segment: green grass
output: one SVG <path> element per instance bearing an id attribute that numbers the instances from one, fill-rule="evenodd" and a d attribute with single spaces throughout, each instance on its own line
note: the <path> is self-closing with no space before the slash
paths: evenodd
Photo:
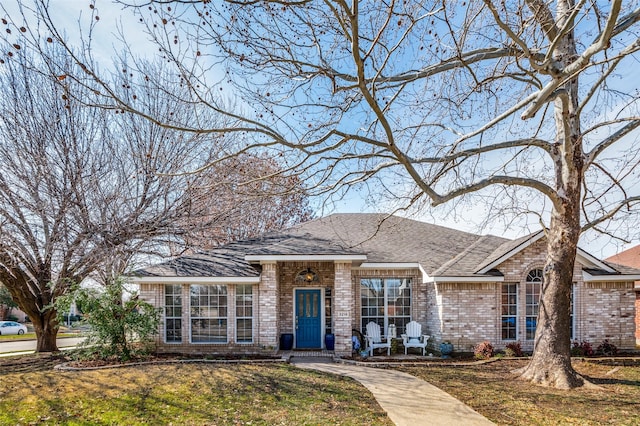
<path id="1" fill-rule="evenodd" d="M 25 424 L 100 425 L 116 424 L 201 425 L 205 424 L 228 425 L 360 425 L 364 424 L 391 425 L 389 419 L 366 389 L 351 379 L 298 369 L 287 364 L 169 364 L 74 372 L 60 372 L 52 370 L 54 364 L 60 362 L 59 358 L 39 355 L 0 359 L 0 424 Z M 459 367 L 444 364 L 435 366 L 397 367 L 437 386 L 464 402 L 499 425 L 640 425 L 640 362 L 627 360 L 623 363 L 595 359 L 574 364 L 577 371 L 599 386 L 601 390 L 585 389 L 564 391 L 535 386 L 517 379 L 510 371 L 524 365 L 525 360 L 503 360 L 487 364 Z"/>
<path id="2" fill-rule="evenodd" d="M 464 402 L 489 419 L 499 425 L 604 425 L 608 424 L 623 425 L 640 425 L 640 362 L 627 360 L 626 365 L 618 365 L 614 362 L 594 359 L 586 362 L 574 362 L 574 368 L 591 382 L 600 386 L 601 390 L 583 389 L 565 391 L 535 386 L 517 379 L 511 371 L 525 365 L 525 361 L 515 361 L 503 360 L 492 363 L 463 368 L 447 366 L 403 368 L 402 370 L 426 380 Z"/>
<path id="3" fill-rule="evenodd" d="M 50 366 L 42 371 L 29 371 L 25 363 L 0 373 L 0 424 L 28 424 L 32 423 L 78 425 L 94 424 L 101 425 L 113 424 L 196 425 L 208 424 L 225 425 L 314 425 L 327 424 L 358 425 L 365 424 L 388 425 L 392 423 L 367 390 L 351 379 L 300 370 L 292 366 L 281 364 L 247 365 L 225 364 L 170 364 L 75 372 L 60 372 L 51 370 Z"/>

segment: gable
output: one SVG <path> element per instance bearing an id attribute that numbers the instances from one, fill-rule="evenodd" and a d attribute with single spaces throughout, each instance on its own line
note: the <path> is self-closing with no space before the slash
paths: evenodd
<path id="1" fill-rule="evenodd" d="M 517 240 L 498 249 L 491 255 L 497 259 L 485 262 L 477 274 L 486 273 L 496 269 L 503 273 L 505 281 L 518 281 L 532 269 L 544 267 L 546 259 L 546 240 L 543 232 L 539 231 L 527 237 Z M 593 281 L 632 281 L 640 278 L 640 270 L 628 267 L 622 267 L 610 264 L 599 259 L 578 247 L 574 269 L 574 280 Z M 511 248 L 506 252 L 501 252 L 506 248 Z"/>

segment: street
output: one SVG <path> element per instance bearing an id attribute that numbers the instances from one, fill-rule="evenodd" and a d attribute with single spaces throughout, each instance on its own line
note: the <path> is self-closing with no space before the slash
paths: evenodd
<path id="1" fill-rule="evenodd" d="M 24 340 L 22 341 L 4 341 L 0 342 L 0 356 L 5 355 L 16 353 L 32 352 L 35 351 L 36 345 L 36 340 Z M 82 342 L 84 338 L 62 338 L 57 340 L 58 349 L 73 347 Z"/>

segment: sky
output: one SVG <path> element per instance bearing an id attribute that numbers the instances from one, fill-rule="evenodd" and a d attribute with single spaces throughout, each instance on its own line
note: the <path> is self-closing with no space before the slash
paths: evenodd
<path id="1" fill-rule="evenodd" d="M 145 37 L 138 22 L 138 18 L 129 10 L 123 10 L 122 6 L 113 4 L 110 0 L 94 0 L 95 9 L 90 8 L 91 0 L 50 0 L 51 14 L 59 29 L 63 29 L 71 42 L 80 38 L 79 22 L 85 22 L 89 19 L 94 19 L 92 12 L 99 17 L 93 36 L 93 47 L 95 56 L 101 63 L 108 64 L 112 63 L 112 58 L 119 53 L 118 29 L 122 28 L 127 43 L 133 47 L 134 53 L 144 56 L 157 50 Z M 465 206 L 452 214 L 447 206 L 431 211 L 423 210 L 422 214 L 412 214 L 410 218 L 422 220 L 470 232 L 477 232 L 515 238 L 520 237 L 539 228 L 535 220 L 530 221 L 526 227 L 522 222 L 507 227 L 504 220 L 494 220 L 482 228 L 480 224 L 486 216 L 485 207 L 480 205 L 472 206 Z M 336 201 L 329 209 L 318 209 L 319 214 L 338 212 L 363 212 L 388 211 L 388 207 L 382 202 L 372 204 L 366 193 L 358 192 L 351 192 L 342 200 Z M 636 241 L 626 244 L 607 236 L 590 233 L 584 236 L 581 242 L 581 247 L 597 257 L 605 258 L 640 243 Z M 0 7 L 5 8 L 3 14 L 8 14 L 16 20 L 19 3 L 30 4 L 30 0 L 2 0 Z"/>

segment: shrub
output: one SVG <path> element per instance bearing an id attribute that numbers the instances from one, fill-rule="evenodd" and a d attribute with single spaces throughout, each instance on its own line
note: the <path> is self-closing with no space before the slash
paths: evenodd
<path id="1" fill-rule="evenodd" d="M 523 357 L 524 355 L 519 341 L 518 341 L 507 344 L 505 350 L 505 355 L 509 357 Z"/>
<path id="2" fill-rule="evenodd" d="M 477 359 L 487 359 L 491 358 L 494 354 L 494 349 L 492 343 L 485 341 L 480 343 L 474 347 L 474 357 Z"/>
<path id="3" fill-rule="evenodd" d="M 123 279 L 118 278 L 110 282 L 99 291 L 93 288 L 80 288 L 76 286 L 67 294 L 58 298 L 55 303 L 60 319 L 72 301 L 76 301 L 82 304 L 85 315 L 85 321 L 90 327 L 79 354 L 80 358 L 117 359 L 121 361 L 125 361 L 146 355 L 152 350 L 153 337 L 157 332 L 161 314 L 159 310 L 138 298 L 138 294 L 128 289 Z"/>
<path id="4" fill-rule="evenodd" d="M 607 339 L 605 339 L 597 348 L 597 353 L 601 355 L 610 356 L 616 355 L 618 351 L 617 347 Z"/>
<path id="5" fill-rule="evenodd" d="M 571 356 L 594 356 L 594 351 L 592 345 L 587 341 L 577 342 L 579 341 L 573 341 L 571 351 Z"/>

